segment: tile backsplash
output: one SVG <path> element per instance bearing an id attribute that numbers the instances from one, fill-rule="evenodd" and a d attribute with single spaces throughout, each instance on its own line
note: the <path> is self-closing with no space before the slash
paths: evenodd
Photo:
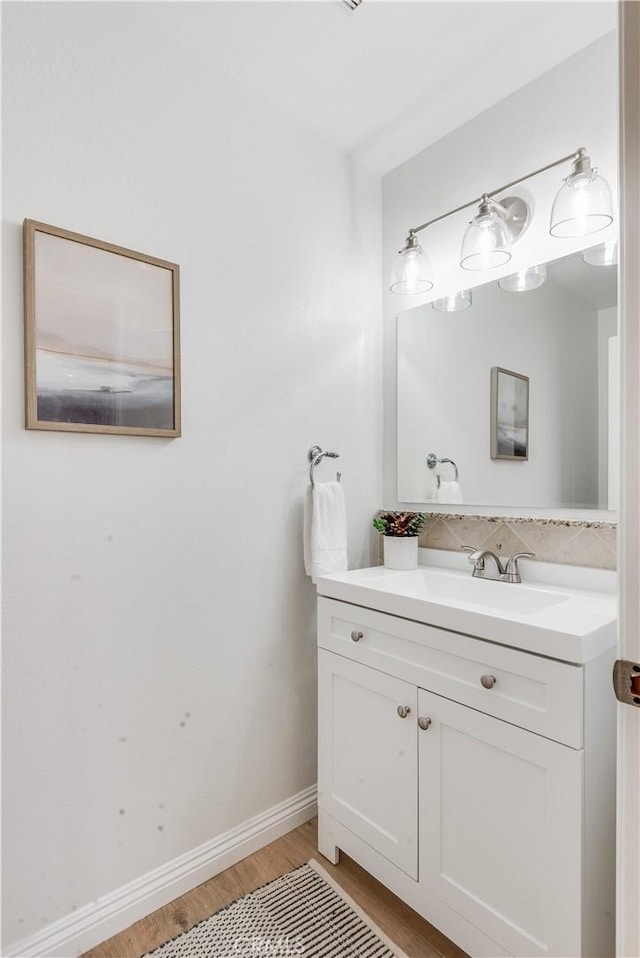
<path id="1" fill-rule="evenodd" d="M 509 556 L 519 552 L 532 552 L 541 561 L 611 570 L 616 570 L 616 522 L 610 522 L 532 518 L 514 518 L 435 513 L 431 513 L 419 538 L 419 547 L 458 552 L 463 545 L 489 549 L 499 555 Z"/>

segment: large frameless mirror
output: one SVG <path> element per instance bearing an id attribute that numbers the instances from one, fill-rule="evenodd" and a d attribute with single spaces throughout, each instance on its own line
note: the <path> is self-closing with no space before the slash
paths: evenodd
<path id="1" fill-rule="evenodd" d="M 398 316 L 398 501 L 409 503 L 462 503 L 466 505 L 599 509 L 616 509 L 618 359 L 617 268 L 606 246 L 597 246 L 523 273 L 410 310 Z M 526 447 L 526 454 L 504 455 L 510 444 L 516 450 Z"/>

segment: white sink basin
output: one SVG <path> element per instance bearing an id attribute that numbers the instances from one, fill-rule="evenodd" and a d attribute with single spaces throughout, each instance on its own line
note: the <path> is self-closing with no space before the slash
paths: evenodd
<path id="1" fill-rule="evenodd" d="M 464 633 L 569 662 L 583 663 L 607 651 L 616 644 L 616 597 L 610 593 L 529 583 L 513 584 L 472 577 L 471 570 L 462 572 L 420 565 L 415 571 L 393 571 L 380 566 L 318 578 L 318 594 L 422 622 L 453 631 Z"/>
<path id="2" fill-rule="evenodd" d="M 458 604 L 462 603 L 500 611 L 527 614 L 541 610 L 568 600 L 570 596 L 563 592 L 550 591 L 546 589 L 493 581 L 486 579 L 430 569 L 423 568 L 402 572 L 392 572 L 380 579 L 378 588 L 401 595 L 432 601 Z"/>

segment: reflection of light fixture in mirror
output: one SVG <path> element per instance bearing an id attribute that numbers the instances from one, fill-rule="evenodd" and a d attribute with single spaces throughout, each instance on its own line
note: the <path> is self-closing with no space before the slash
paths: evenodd
<path id="1" fill-rule="evenodd" d="M 444 312 L 455 312 L 469 308 L 472 304 L 472 294 L 470 290 L 463 290 L 433 301 L 431 305 L 436 310 Z"/>
<path id="2" fill-rule="evenodd" d="M 498 203 L 485 193 L 481 200 L 477 214 L 468 227 L 463 238 L 460 265 L 465 270 L 484 270 L 496 268 L 508 262 L 511 257 L 511 246 L 528 224 L 529 212 L 527 204 L 519 198 L 510 197 Z"/>
<path id="3" fill-rule="evenodd" d="M 501 278 L 498 282 L 499 287 L 503 290 L 511 292 L 520 292 L 529 291 L 538 288 L 543 285 L 547 277 L 547 270 L 545 265 L 538 265 L 517 272 Z"/>
<path id="4" fill-rule="evenodd" d="M 556 197 L 553 207 L 550 230 L 553 236 L 566 237 L 584 235 L 603 229 L 613 221 L 611 193 L 607 183 L 593 166 L 583 147 L 574 152 L 520 177 L 471 201 L 410 229 L 404 248 L 400 252 L 401 263 L 395 266 L 391 287 L 392 292 L 407 294 L 426 292 L 433 286 L 431 272 L 421 264 L 421 257 L 425 255 L 417 243 L 417 233 L 473 205 L 480 204 L 478 212 L 465 233 L 460 265 L 467 270 L 486 270 L 503 265 L 510 260 L 511 246 L 528 225 L 529 208 L 522 198 L 508 197 L 498 202 L 494 197 L 527 180 L 571 160 L 572 170 Z"/>
<path id="5" fill-rule="evenodd" d="M 410 231 L 404 246 L 394 264 L 390 286 L 391 291 L 399 294 L 410 295 L 429 291 L 433 285 L 428 257 L 418 243 L 414 232 Z"/>
<path id="6" fill-rule="evenodd" d="M 618 261 L 617 250 L 617 241 L 611 241 L 583 251 L 582 260 L 587 264 L 593 266 L 609 266 L 616 265 Z"/>
<path id="7" fill-rule="evenodd" d="M 554 201 L 551 216 L 550 231 L 553 236 L 564 238 L 582 236 L 597 232 L 609 226 L 613 221 L 612 199 L 610 189 L 605 179 L 599 175 L 597 168 L 593 167 L 585 149 L 581 148 L 574 159 L 571 172 L 566 178 Z"/>

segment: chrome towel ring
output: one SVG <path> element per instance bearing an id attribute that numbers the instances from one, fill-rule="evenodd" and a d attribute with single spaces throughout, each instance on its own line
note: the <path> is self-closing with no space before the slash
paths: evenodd
<path id="1" fill-rule="evenodd" d="M 320 446 L 315 445 L 308 450 L 307 457 L 310 464 L 309 477 L 311 486 L 315 486 L 314 475 L 314 470 L 324 457 L 335 458 L 339 458 L 339 454 L 335 452 L 323 451 Z M 337 471 L 336 475 L 337 481 L 341 481 L 341 473 Z"/>

